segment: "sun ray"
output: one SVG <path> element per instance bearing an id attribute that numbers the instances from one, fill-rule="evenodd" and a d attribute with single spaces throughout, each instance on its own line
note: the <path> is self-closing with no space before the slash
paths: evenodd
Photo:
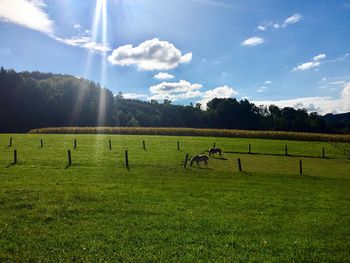
<path id="1" fill-rule="evenodd" d="M 98 126 L 105 125 L 106 119 L 106 97 L 107 95 L 105 90 L 104 89 L 106 85 L 107 71 L 107 55 L 108 55 L 106 50 L 104 50 L 102 54 L 101 69 L 101 79 L 100 83 L 103 89 L 101 89 L 100 93 L 98 113 Z M 102 2 L 102 42 L 104 46 L 107 46 L 108 42 L 107 35 L 107 1 L 105 0 L 101 0 Z"/>

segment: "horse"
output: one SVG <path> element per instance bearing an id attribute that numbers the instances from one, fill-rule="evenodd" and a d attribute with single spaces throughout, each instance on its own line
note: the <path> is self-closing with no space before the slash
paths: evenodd
<path id="1" fill-rule="evenodd" d="M 194 161 L 195 163 L 196 161 L 197 165 L 198 167 L 200 162 L 204 162 L 206 167 L 207 165 L 208 167 L 208 163 L 209 157 L 207 155 L 203 155 L 200 154 L 193 156 L 190 161 L 190 166 L 192 166 Z"/>
<path id="2" fill-rule="evenodd" d="M 215 152 L 216 153 L 219 153 L 220 157 L 222 154 L 221 155 L 222 151 L 220 148 L 210 148 L 209 151 L 209 156 L 213 156 Z"/>

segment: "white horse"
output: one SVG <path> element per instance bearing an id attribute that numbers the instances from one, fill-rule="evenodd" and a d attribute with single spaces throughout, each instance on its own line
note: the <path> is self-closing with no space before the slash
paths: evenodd
<path id="1" fill-rule="evenodd" d="M 206 167 L 207 165 L 208 167 L 208 163 L 209 157 L 206 155 L 202 155 L 198 154 L 200 155 L 196 155 L 191 158 L 190 162 L 190 166 L 192 166 L 194 161 L 195 163 L 196 161 L 197 165 L 198 167 L 200 162 L 204 162 Z"/>

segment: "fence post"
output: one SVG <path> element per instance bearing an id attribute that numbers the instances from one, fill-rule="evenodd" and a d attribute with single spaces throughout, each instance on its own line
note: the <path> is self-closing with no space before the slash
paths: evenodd
<path id="1" fill-rule="evenodd" d="M 9 140 L 9 147 L 12 147 L 12 140 L 13 142 L 12 136 Z"/>
<path id="2" fill-rule="evenodd" d="M 72 162 L 71 156 L 71 152 L 72 151 L 68 150 L 68 166 L 71 166 Z"/>
<path id="3" fill-rule="evenodd" d="M 300 160 L 299 163 L 299 167 L 300 175 L 304 174 L 303 173 L 302 160 Z"/>
<path id="4" fill-rule="evenodd" d="M 238 162 L 239 172 L 242 172 L 242 167 L 240 158 L 238 158 Z"/>
<path id="5" fill-rule="evenodd" d="M 77 147 L 77 142 L 75 138 L 74 140 L 74 149 L 78 148 Z"/>
<path id="6" fill-rule="evenodd" d="M 178 140 L 177 143 L 177 149 L 180 150 L 180 144 Z"/>
<path id="7" fill-rule="evenodd" d="M 187 166 L 189 156 L 190 155 L 186 154 L 184 165 L 183 167 L 186 168 Z"/>
<path id="8" fill-rule="evenodd" d="M 288 156 L 288 147 L 289 146 L 285 145 L 285 155 Z"/>
<path id="9" fill-rule="evenodd" d="M 17 151 L 15 148 L 14 153 L 14 157 L 13 164 L 16 164 L 17 162 Z"/>
<path id="10" fill-rule="evenodd" d="M 146 150 L 146 147 L 144 139 L 143 142 L 143 150 Z"/>
<path id="11" fill-rule="evenodd" d="M 214 147 L 212 148 L 216 148 L 216 143 L 215 141 L 213 145 Z"/>
<path id="12" fill-rule="evenodd" d="M 125 150 L 125 164 L 128 171 L 129 169 L 129 163 L 128 154 L 128 150 Z"/>
<path id="13" fill-rule="evenodd" d="M 322 157 L 325 158 L 325 148 L 323 146 L 322 151 Z"/>
<path id="14" fill-rule="evenodd" d="M 41 138 L 40 143 L 40 147 L 43 148 L 43 140 Z"/>
<path id="15" fill-rule="evenodd" d="M 251 154 L 251 144 L 249 144 L 249 154 Z"/>

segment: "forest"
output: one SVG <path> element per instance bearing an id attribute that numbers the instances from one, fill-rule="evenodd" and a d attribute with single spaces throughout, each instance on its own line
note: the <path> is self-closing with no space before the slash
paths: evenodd
<path id="1" fill-rule="evenodd" d="M 0 132 L 26 132 L 33 128 L 54 127 L 93 127 L 97 126 L 138 127 L 179 127 L 233 129 L 291 131 L 333 133 L 350 133 L 350 113 L 336 115 L 330 114 L 321 116 L 314 112 L 309 113 L 304 109 L 296 109 L 288 107 L 280 108 L 274 105 L 264 106 L 257 106 L 247 100 L 238 100 L 234 98 L 215 98 L 208 102 L 206 110 L 202 110 L 199 104 L 177 105 L 168 100 L 160 102 L 154 100 L 144 101 L 124 98 L 122 93 L 114 94 L 109 90 L 101 87 L 98 83 L 68 75 L 36 72 L 17 72 L 11 69 L 7 70 L 1 67 L 0 74 Z M 99 106 L 103 100 L 103 119 L 100 118 L 101 110 Z"/>

